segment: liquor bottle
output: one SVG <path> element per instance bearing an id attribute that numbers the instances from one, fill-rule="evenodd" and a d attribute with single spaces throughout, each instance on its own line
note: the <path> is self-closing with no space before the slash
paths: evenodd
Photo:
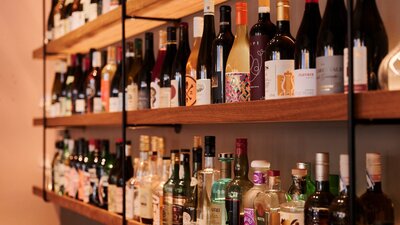
<path id="1" fill-rule="evenodd" d="M 193 47 L 187 63 L 186 66 L 186 106 L 191 106 L 195 105 L 196 101 L 197 87 L 196 83 L 197 77 L 197 70 L 196 72 L 199 52 L 199 49 L 202 37 L 203 31 L 203 18 L 201 17 L 194 17 L 193 22 Z"/>
<path id="2" fill-rule="evenodd" d="M 47 21 L 46 37 L 47 41 L 50 41 L 54 39 L 54 10 L 56 5 L 58 1 L 59 0 L 52 0 L 51 6 Z"/>
<path id="3" fill-rule="evenodd" d="M 50 116 L 53 117 L 60 116 L 61 104 L 60 99 L 63 86 L 64 83 L 66 78 L 66 66 L 64 62 L 61 61 L 56 63 L 56 71 L 51 94 L 51 99 Z"/>
<path id="4" fill-rule="evenodd" d="M 117 47 L 117 53 L 116 57 L 117 67 L 115 74 L 112 79 L 111 82 L 110 88 L 109 103 L 109 112 L 118 112 L 122 110 L 122 107 L 119 94 L 120 86 L 122 75 L 122 47 Z"/>
<path id="5" fill-rule="evenodd" d="M 61 180 L 60 172 L 59 168 L 62 163 L 62 159 L 63 145 L 63 141 L 61 140 L 55 142 L 55 149 L 56 151 L 53 157 L 51 164 L 51 186 L 50 190 L 58 194 L 59 192 L 60 194 L 60 186 L 62 185 Z"/>
<path id="6" fill-rule="evenodd" d="M 179 225 L 183 224 L 183 208 L 186 201 L 190 193 L 190 188 L 189 190 L 191 180 L 190 169 L 190 149 L 182 149 L 180 153 L 179 181 L 173 190 L 173 207 L 172 205 L 173 213 L 173 219 L 172 224 Z"/>
<path id="7" fill-rule="evenodd" d="M 99 16 L 101 15 L 101 10 L 98 9 L 101 9 L 101 0 L 87 0 L 89 3 L 87 11 L 87 21 L 89 22 L 94 20 Z"/>
<path id="8" fill-rule="evenodd" d="M 202 170 L 202 156 L 201 137 L 199 136 L 194 136 L 194 142 L 192 150 L 192 163 L 193 167 L 191 180 L 189 190 L 190 188 L 189 193 L 190 193 L 187 200 L 184 205 L 183 212 L 183 225 L 191 225 L 195 224 L 197 219 L 196 217 L 197 213 L 198 195 L 198 179 L 197 179 L 199 170 Z"/>
<path id="9" fill-rule="evenodd" d="M 294 57 L 295 41 L 290 32 L 290 27 L 289 0 L 277 0 L 277 32 L 267 47 L 266 54 L 267 60 L 265 63 L 265 98 L 270 99 L 283 98 L 293 96 L 295 88 L 293 84 L 294 80 Z"/>
<path id="10" fill-rule="evenodd" d="M 186 90 L 186 81 L 185 77 L 186 73 L 185 71 L 188 58 L 190 54 L 190 50 L 188 32 L 188 23 L 182 21 L 179 26 L 179 44 L 178 48 L 173 64 L 172 70 L 171 89 L 171 107 L 185 106 L 186 96 L 185 98 Z"/>
<path id="11" fill-rule="evenodd" d="M 140 193 L 139 191 L 140 197 L 139 195 L 140 201 L 140 213 L 141 223 L 146 224 L 153 224 L 153 194 L 156 189 L 157 189 L 159 180 L 157 162 L 158 157 L 156 151 L 152 151 L 151 154 L 149 166 L 149 174 L 144 176 L 141 182 Z"/>
<path id="12" fill-rule="evenodd" d="M 388 52 L 388 37 L 383 23 L 376 4 L 375 0 L 358 0 L 354 11 L 353 24 L 353 72 L 354 92 L 360 92 L 370 90 L 375 90 L 379 89 L 378 70 L 381 62 Z M 347 72 L 348 54 L 348 47 L 346 47 L 344 51 L 344 79 L 345 91 L 348 92 L 348 76 Z"/>
<path id="13" fill-rule="evenodd" d="M 102 111 L 101 98 L 101 92 L 100 88 L 101 78 L 101 52 L 93 50 L 94 51 L 91 50 L 92 65 L 92 69 L 87 78 L 86 83 L 86 112 L 89 113 L 99 113 Z"/>
<path id="14" fill-rule="evenodd" d="M 117 69 L 116 61 L 116 51 L 115 47 L 114 47 L 109 46 L 107 50 L 107 65 L 102 69 L 101 76 L 101 90 L 102 110 L 104 112 L 109 112 L 110 90 L 111 92 L 111 81 L 112 81 Z"/>
<path id="15" fill-rule="evenodd" d="M 82 154 L 82 160 L 79 172 L 79 178 L 80 182 L 79 183 L 78 198 L 85 203 L 89 203 L 90 187 L 90 177 L 88 164 L 89 160 L 89 154 L 90 154 L 88 146 L 88 141 L 85 140 L 84 143 Z"/>
<path id="16" fill-rule="evenodd" d="M 251 167 L 254 171 L 253 176 L 253 180 L 254 186 L 245 194 L 243 202 L 244 212 L 244 220 L 245 224 L 254 225 L 256 224 L 256 220 L 254 206 L 254 201 L 257 195 L 261 192 L 262 192 L 266 191 L 267 185 L 266 186 L 267 171 L 269 171 L 270 167 L 270 163 L 264 160 L 255 160 L 251 162 Z"/>
<path id="17" fill-rule="evenodd" d="M 81 0 L 74 0 L 73 2 L 72 9 L 72 13 L 69 19 L 70 21 L 70 31 L 74 30 L 81 26 L 85 24 L 85 17 L 83 9 L 83 5 L 81 4 Z"/>
<path id="18" fill-rule="evenodd" d="M 316 183 L 316 189 L 315 193 L 308 197 L 305 204 L 304 211 L 304 217 L 305 225 L 314 224 L 329 224 L 329 207 L 334 197 L 330 192 L 329 187 L 329 153 L 316 153 L 315 175 Z"/>
<path id="19" fill-rule="evenodd" d="M 176 186 L 178 185 L 179 181 L 179 150 L 171 150 L 171 160 L 173 164 L 172 170 L 170 174 L 170 177 L 164 185 L 163 190 L 163 203 L 164 205 L 162 213 L 163 214 L 162 219 L 162 224 L 165 225 L 172 225 L 173 219 L 173 192 Z"/>
<path id="20" fill-rule="evenodd" d="M 225 89 L 225 103 L 235 102 L 250 101 L 250 66 L 249 43 L 247 32 L 247 2 L 236 2 L 236 37 L 229 55 L 226 66 Z"/>
<path id="21" fill-rule="evenodd" d="M 166 108 L 170 107 L 171 95 L 171 87 L 172 67 L 173 61 L 176 55 L 177 50 L 176 43 L 176 28 L 171 26 L 167 28 L 167 47 L 165 59 L 163 63 L 163 64 L 160 75 L 160 105 L 159 103 L 160 108 Z"/>
<path id="22" fill-rule="evenodd" d="M 149 109 L 150 107 L 150 88 L 151 78 L 152 74 L 151 73 L 155 63 L 153 43 L 153 33 L 149 32 L 148 31 L 145 35 L 145 51 L 144 62 L 142 67 L 138 73 L 138 109 Z"/>
<path id="23" fill-rule="evenodd" d="M 315 192 L 315 183 L 312 177 L 311 172 L 311 163 L 309 162 L 298 162 L 300 163 L 296 163 L 296 168 L 299 169 L 303 169 L 307 170 L 306 181 L 306 199 L 312 194 Z"/>
<path id="24" fill-rule="evenodd" d="M 73 82 L 74 59 L 75 56 L 73 55 L 69 55 L 67 58 L 67 72 L 66 70 L 64 81 L 61 88 L 61 94 L 59 98 L 60 106 L 60 116 L 67 116 L 67 111 L 70 115 L 71 113 L 71 103 L 69 99 L 67 102 L 67 97 L 68 89 L 70 86 L 71 88 L 70 83 Z"/>
<path id="25" fill-rule="evenodd" d="M 169 174 L 171 162 L 171 158 L 168 156 L 164 156 L 162 159 L 162 175 L 154 191 L 153 192 L 153 224 L 156 225 L 161 225 L 163 220 L 163 206 L 164 208 L 163 199 L 163 188 L 169 177 Z"/>
<path id="26" fill-rule="evenodd" d="M 316 60 L 317 76 L 317 95 L 323 95 L 335 93 L 342 93 L 344 89 L 343 86 L 343 50 L 345 46 L 345 35 L 347 27 L 347 15 L 345 5 L 343 0 L 328 0 L 317 37 L 317 56 Z"/>
<path id="27" fill-rule="evenodd" d="M 142 49 L 142 39 L 138 38 L 137 37 L 134 41 L 134 56 L 133 63 L 130 69 L 127 73 L 126 86 L 126 107 L 127 111 L 131 111 L 139 109 L 138 108 L 138 75 L 140 71 L 143 66 Z"/>
<path id="28" fill-rule="evenodd" d="M 299 169 L 295 168 L 297 169 L 292 169 L 292 183 L 288 190 L 286 194 L 286 199 L 288 202 L 293 201 L 305 201 L 307 198 L 306 191 L 307 185 L 306 187 L 306 182 L 307 170 L 305 169 Z"/>
<path id="29" fill-rule="evenodd" d="M 115 155 L 110 154 L 109 149 L 109 141 L 107 140 L 101 140 L 100 149 L 100 161 L 96 169 L 96 172 L 99 179 L 98 192 L 96 200 L 96 205 L 104 209 L 108 209 L 108 181 L 110 173 L 116 161 L 116 159 Z"/>
<path id="30" fill-rule="evenodd" d="M 321 16 L 320 14 L 318 0 L 306 0 L 305 9 L 300 27 L 296 35 L 295 52 L 294 90 L 294 96 L 298 97 L 305 96 L 316 96 L 316 50 L 317 38 L 320 25 L 321 21 Z"/>
<path id="31" fill-rule="evenodd" d="M 90 66 L 90 61 L 89 57 L 85 56 L 82 60 L 82 72 L 80 76 L 78 78 L 76 85 L 76 90 L 77 92 L 75 102 L 75 113 L 78 114 L 85 114 L 86 112 L 86 104 L 85 106 L 86 100 L 86 81 L 91 69 Z"/>
<path id="32" fill-rule="evenodd" d="M 53 15 L 54 30 L 53 35 L 53 39 L 56 39 L 62 36 L 63 35 L 64 27 L 64 19 L 62 18 L 65 18 L 65 9 L 66 7 L 64 5 L 65 0 L 58 0 L 57 3 L 54 8 Z"/>
<path id="33" fill-rule="evenodd" d="M 115 190 L 114 194 L 115 212 L 119 214 L 123 214 L 123 186 L 125 186 L 127 181 L 133 176 L 133 168 L 131 154 L 131 143 L 130 141 L 126 141 L 126 143 L 124 147 L 122 143 L 120 146 L 122 155 L 122 151 L 125 151 L 125 158 L 120 161 L 125 164 L 125 178 L 123 177 L 123 173 L 122 166 L 118 172 Z"/>
<path id="34" fill-rule="evenodd" d="M 349 158 L 347 154 L 340 154 L 340 195 L 333 200 L 329 208 L 330 214 L 329 220 L 332 225 L 350 224 L 350 206 L 348 190 L 349 190 Z M 359 199 L 356 195 L 356 224 L 364 224 L 364 219 L 362 213 L 362 207 Z"/>
<path id="35" fill-rule="evenodd" d="M 253 187 L 253 183 L 248 179 L 249 166 L 247 152 L 247 139 L 243 138 L 237 138 L 236 141 L 235 157 L 234 164 L 234 177 L 232 181 L 226 186 L 226 203 L 225 203 L 228 219 L 227 224 L 232 225 L 244 225 L 244 214 L 243 199 L 248 190 Z"/>
<path id="36" fill-rule="evenodd" d="M 213 42 L 212 53 L 212 62 L 213 70 L 211 83 L 212 89 L 212 104 L 221 103 L 225 103 L 225 70 L 228 57 L 232 47 L 234 41 L 234 37 L 231 30 L 231 7 L 227 5 L 223 5 L 219 7 L 220 11 L 220 29 L 219 33 L 216 38 Z"/>
<path id="37" fill-rule="evenodd" d="M 204 0 L 204 19 L 203 32 L 200 45 L 197 61 L 196 70 L 196 105 L 205 105 L 211 103 L 211 89 L 212 65 L 212 57 L 210 57 L 212 53 L 212 44 L 216 36 L 215 34 L 214 17 L 214 13 L 215 9 L 214 4 L 214 0 Z"/>
<path id="38" fill-rule="evenodd" d="M 107 201 L 108 205 L 108 211 L 113 212 L 117 212 L 116 195 L 117 186 L 118 174 L 121 169 L 123 161 L 122 154 L 123 148 L 121 148 L 122 143 L 122 139 L 117 139 L 116 144 L 116 154 L 117 152 L 115 163 L 111 170 L 110 171 L 108 181 L 108 190 L 107 197 L 108 197 Z"/>
<path id="39" fill-rule="evenodd" d="M 162 66 L 165 58 L 166 52 L 166 42 L 167 44 L 166 31 L 164 30 L 160 30 L 159 33 L 159 48 L 155 65 L 152 70 L 151 86 L 150 97 L 150 105 L 152 109 L 159 108 L 160 92 L 160 75 Z"/>
<path id="40" fill-rule="evenodd" d="M 86 179 L 84 174 L 85 170 L 85 166 L 84 157 L 86 156 L 87 152 L 87 143 L 85 139 L 81 138 L 77 140 L 77 152 L 76 156 L 77 158 L 75 162 L 75 169 L 77 173 L 76 178 L 76 183 L 74 186 L 74 192 L 72 193 L 75 193 L 74 198 L 78 200 L 83 201 L 84 197 L 83 187 Z"/>
<path id="41" fill-rule="evenodd" d="M 258 0 L 258 22 L 251 28 L 250 33 L 250 100 L 261 100 L 265 99 L 265 71 L 266 51 L 267 45 L 271 39 L 275 36 L 276 30 L 276 26 L 271 22 L 270 17 L 270 0 Z"/>
<path id="42" fill-rule="evenodd" d="M 366 153 L 366 167 L 367 179 L 368 187 L 366 192 L 360 197 L 361 203 L 363 207 L 366 224 L 370 225 L 375 224 L 395 224 L 394 215 L 394 207 L 392 202 L 382 190 L 381 173 L 382 169 L 381 160 L 381 155 L 378 153 Z"/>
<path id="43" fill-rule="evenodd" d="M 99 150 L 100 144 L 100 140 L 91 139 L 90 141 L 89 139 L 89 155 L 87 165 L 89 176 L 90 187 L 89 188 L 89 203 L 95 205 L 98 193 L 99 178 L 97 175 L 97 169 L 98 165 L 100 162 L 100 155 Z"/>

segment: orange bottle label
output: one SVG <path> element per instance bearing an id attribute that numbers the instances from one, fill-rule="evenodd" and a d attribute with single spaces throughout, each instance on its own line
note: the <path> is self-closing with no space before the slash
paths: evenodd
<path id="1" fill-rule="evenodd" d="M 107 79 L 102 79 L 101 82 L 101 92 L 102 110 L 103 112 L 107 112 L 109 111 L 109 107 L 110 89 L 110 81 Z"/>
<path id="2" fill-rule="evenodd" d="M 186 106 L 191 106 L 195 105 L 196 101 L 196 94 L 197 90 L 196 85 L 196 72 L 193 68 L 192 71 L 191 70 L 190 74 L 186 74 Z M 194 72 L 194 77 L 193 75 Z"/>

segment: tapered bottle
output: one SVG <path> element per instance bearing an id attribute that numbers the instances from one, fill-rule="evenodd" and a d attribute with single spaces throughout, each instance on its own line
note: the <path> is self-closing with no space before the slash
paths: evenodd
<path id="1" fill-rule="evenodd" d="M 65 0 L 58 0 L 57 3 L 54 8 L 53 15 L 54 30 L 53 35 L 53 39 L 56 39 L 64 35 L 64 27 L 65 9 L 66 7 L 64 6 Z"/>
<path id="2" fill-rule="evenodd" d="M 197 63 L 196 68 L 196 78 L 197 76 L 196 85 L 196 105 L 205 105 L 211 103 L 211 88 L 212 66 L 212 58 L 210 57 L 212 53 L 212 44 L 216 36 L 215 34 L 214 15 L 215 8 L 214 4 L 214 0 L 204 0 L 204 26 L 203 33 L 200 45 Z"/>
<path id="3" fill-rule="evenodd" d="M 52 0 L 50 11 L 48 15 L 47 24 L 46 33 L 46 37 L 48 41 L 50 41 L 54 39 L 54 11 L 55 7 L 57 4 L 58 0 Z"/>
<path id="4" fill-rule="evenodd" d="M 62 94 L 63 85 L 65 81 L 66 77 L 66 66 L 65 62 L 61 61 L 56 63 L 56 71 L 55 76 L 52 87 L 51 98 L 50 116 L 54 117 L 59 116 L 60 116 L 61 110 L 61 103 L 60 99 Z"/>
<path id="5" fill-rule="evenodd" d="M 305 96 L 316 96 L 316 52 L 317 38 L 320 25 L 321 21 L 321 16 L 320 14 L 318 0 L 306 0 L 305 9 L 300 27 L 296 37 L 295 50 L 295 60 L 294 83 L 294 96 L 298 97 Z"/>
<path id="6" fill-rule="evenodd" d="M 226 66 L 225 89 L 225 102 L 229 103 L 233 102 L 237 102 L 250 101 L 250 66 L 249 43 L 247 31 L 247 2 L 236 2 L 236 37 L 229 55 Z"/>
<path id="7" fill-rule="evenodd" d="M 203 32 L 203 18 L 201 17 L 194 17 L 193 22 L 193 47 L 187 63 L 186 66 L 186 106 L 191 106 L 195 105 L 197 97 L 196 98 L 197 92 L 197 84 L 196 86 L 197 78 L 197 70 L 196 72 L 200 45 Z"/>
<path id="8" fill-rule="evenodd" d="M 86 83 L 86 112 L 89 113 L 100 113 L 102 108 L 101 105 L 101 92 L 100 88 L 101 78 L 101 62 L 102 64 L 101 56 L 101 52 L 97 51 L 93 51 L 91 56 L 92 60 L 92 69 L 87 78 Z"/>
<path id="9" fill-rule="evenodd" d="M 73 80 L 70 98 L 71 102 L 71 110 L 72 114 L 80 114 L 82 113 L 82 109 L 85 109 L 79 104 L 83 102 L 79 101 L 81 102 L 78 101 L 78 106 L 77 103 L 78 95 L 81 88 L 81 83 L 84 76 L 83 70 L 82 69 L 83 59 L 83 55 L 79 54 L 77 54 L 75 58 L 75 59 L 74 80 Z"/>
<path id="10" fill-rule="evenodd" d="M 86 112 L 86 81 L 91 69 L 90 57 L 89 56 L 85 56 L 82 60 L 81 70 L 81 74 L 77 81 L 77 85 L 76 90 L 77 92 L 75 102 L 75 113 L 78 114 L 85 114 Z"/>
<path id="11" fill-rule="evenodd" d="M 95 204 L 99 207 L 105 209 L 109 208 L 108 207 L 108 181 L 110 173 L 110 172 L 114 166 L 115 162 L 115 155 L 110 154 L 109 149 L 109 141 L 107 140 L 101 140 L 100 145 L 100 161 L 97 166 L 96 171 L 97 175 L 99 179 L 98 190 L 98 192 Z"/>
<path id="12" fill-rule="evenodd" d="M 118 112 L 122 110 L 122 107 L 119 95 L 120 86 L 122 75 L 122 47 L 118 46 L 120 47 L 117 47 L 117 51 L 116 58 L 117 68 L 112 80 L 111 79 L 110 89 L 109 108 L 109 112 Z"/>
<path id="13" fill-rule="evenodd" d="M 123 161 L 122 154 L 123 147 L 122 149 L 121 147 L 122 143 L 122 139 L 117 139 L 116 144 L 116 158 L 115 163 L 111 170 L 110 171 L 107 184 L 108 185 L 107 194 L 108 199 L 107 200 L 108 207 L 108 211 L 113 212 L 117 212 L 117 186 L 118 174 L 121 169 Z"/>
<path id="14" fill-rule="evenodd" d="M 188 32 L 188 23 L 182 22 L 179 26 L 179 45 L 177 53 L 174 60 L 172 69 L 171 90 L 171 107 L 185 106 L 186 96 L 185 98 L 186 92 L 186 66 L 188 58 L 190 54 L 190 50 Z"/>
<path id="15" fill-rule="evenodd" d="M 258 0 L 258 22 L 251 28 L 250 33 L 250 100 L 261 100 L 265 99 L 265 71 L 266 51 L 267 45 L 271 39 L 275 36 L 276 30 L 276 26 L 271 22 L 270 17 L 270 0 Z"/>
<path id="16" fill-rule="evenodd" d="M 163 203 L 164 205 L 162 214 L 163 214 L 162 220 L 162 224 L 165 225 L 172 225 L 173 217 L 173 191 L 179 181 L 179 150 L 171 150 L 172 171 L 170 177 L 164 185 L 163 190 Z"/>
<path id="17" fill-rule="evenodd" d="M 190 169 L 190 149 L 181 149 L 180 156 L 179 181 L 173 190 L 173 219 L 172 223 L 175 225 L 183 225 L 183 211 L 184 205 L 188 198 L 190 193 L 189 189 L 191 180 Z"/>
<path id="18" fill-rule="evenodd" d="M 160 94 L 160 75 L 163 63 L 165 59 L 166 51 L 167 35 L 165 30 L 160 30 L 159 33 L 159 48 L 157 56 L 155 65 L 152 70 L 151 86 L 150 97 L 150 105 L 152 109 L 159 108 Z"/>
<path id="19" fill-rule="evenodd" d="M 219 33 L 216 38 L 213 42 L 212 55 L 212 60 L 213 72 L 211 81 L 212 91 L 212 102 L 213 104 L 225 102 L 225 70 L 228 57 L 234 41 L 234 37 L 231 30 L 231 7 L 227 5 L 223 5 L 219 7 L 220 11 L 220 29 Z"/>
<path id="20" fill-rule="evenodd" d="M 110 91 L 111 89 L 111 81 L 112 81 L 117 69 L 116 58 L 116 51 L 115 47 L 114 47 L 109 46 L 107 50 L 107 62 L 106 66 L 102 69 L 101 76 L 101 90 L 102 110 L 104 112 L 109 112 Z"/>
<path id="21" fill-rule="evenodd" d="M 116 213 L 121 214 L 123 213 L 123 186 L 125 185 L 129 178 L 133 176 L 133 168 L 131 154 L 131 143 L 130 141 L 126 141 L 126 143 L 124 147 L 123 142 L 120 146 L 121 150 L 121 154 L 122 156 L 122 151 L 125 151 L 125 158 L 122 159 L 122 163 L 126 164 L 125 165 L 125 177 L 123 177 L 123 172 L 122 165 L 117 175 L 116 180 L 115 194 L 114 198 L 115 202 L 115 207 Z"/>
<path id="22" fill-rule="evenodd" d="M 89 198 L 89 203 L 95 205 L 98 193 L 98 190 L 99 178 L 97 175 L 97 170 L 96 172 L 97 167 L 100 162 L 101 159 L 99 150 L 100 146 L 100 140 L 91 139 L 90 138 L 88 148 L 89 146 L 89 155 L 87 164 L 88 169 L 90 186 L 89 189 L 89 193 L 88 200 Z"/>
<path id="23" fill-rule="evenodd" d="M 138 73 L 138 109 L 149 109 L 150 107 L 150 87 L 152 72 L 155 63 L 153 43 L 153 33 L 149 32 L 148 31 L 145 35 L 145 52 L 143 65 L 139 72 Z"/>
<path id="24" fill-rule="evenodd" d="M 143 66 L 142 42 L 142 39 L 139 38 L 135 38 L 134 43 L 134 52 L 133 63 L 131 67 L 127 72 L 126 87 L 126 109 L 129 111 L 137 110 L 138 108 L 138 81 L 139 73 Z"/>
<path id="25" fill-rule="evenodd" d="M 265 63 L 265 98 L 267 99 L 286 98 L 294 95 L 294 55 L 295 41 L 290 32 L 290 19 L 289 8 L 290 10 L 289 0 L 277 0 L 277 32 L 276 34 L 267 47 L 266 53 L 267 59 Z"/>
<path id="26" fill-rule="evenodd" d="M 70 99 L 68 99 L 68 94 L 71 87 L 71 85 L 70 85 L 73 81 L 73 75 L 75 59 L 75 55 L 69 55 L 67 58 L 67 70 L 66 72 L 64 81 L 62 85 L 61 91 L 61 95 L 59 99 L 60 105 L 60 115 L 63 116 L 71 115 L 71 109 L 72 105 Z"/>
<path id="27" fill-rule="evenodd" d="M 161 225 L 164 217 L 163 212 L 164 205 L 163 200 L 163 189 L 164 185 L 167 181 L 169 178 L 169 174 L 171 163 L 171 158 L 168 156 L 164 156 L 162 159 L 162 175 L 160 180 L 157 185 L 157 186 L 153 192 L 153 224 L 156 225 Z"/>

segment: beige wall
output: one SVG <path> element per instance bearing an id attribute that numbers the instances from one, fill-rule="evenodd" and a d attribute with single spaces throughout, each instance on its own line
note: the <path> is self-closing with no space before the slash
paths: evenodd
<path id="1" fill-rule="evenodd" d="M 41 1 L 21 0 L 5 2 L 0 9 L 0 69 L 0 102 L 3 107 L 0 113 L 0 149 L 1 153 L 0 166 L 2 184 L 0 188 L 0 223 L 9 225 L 30 224 L 44 225 L 49 224 L 97 224 L 69 211 L 61 210 L 51 204 L 46 204 L 40 199 L 31 194 L 32 184 L 41 185 L 41 149 L 41 128 L 32 128 L 32 117 L 42 115 L 38 106 L 41 95 L 42 82 L 41 61 L 31 59 L 32 50 L 40 45 L 42 24 Z M 318 151 L 329 151 L 332 155 L 331 173 L 338 173 L 338 154 L 346 151 L 346 123 L 304 123 L 290 124 L 278 123 L 270 124 L 218 125 L 204 126 L 184 126 L 181 134 L 174 134 L 171 129 L 163 128 L 130 130 L 127 137 L 134 141 L 134 150 L 138 147 L 137 143 L 139 134 L 153 134 L 167 137 L 167 149 L 191 146 L 193 135 L 216 135 L 218 152 L 233 150 L 234 138 L 244 136 L 249 138 L 249 154 L 251 159 L 262 158 L 270 160 L 274 168 L 282 170 L 283 178 L 283 187 L 287 189 L 289 182 L 288 172 L 297 160 L 313 160 L 314 153 Z M 362 127 L 357 129 L 358 133 L 358 194 L 364 190 L 364 151 L 382 151 L 384 158 L 384 189 L 393 198 L 396 205 L 400 205 L 400 185 L 395 174 L 400 168 L 397 163 L 400 159 L 399 147 L 400 141 L 397 137 L 400 130 L 400 126 L 388 126 Z M 377 0 L 389 37 L 391 49 L 400 39 L 400 16 L 396 11 L 400 6 L 400 2 L 396 0 Z M 120 130 L 116 128 L 91 128 L 83 130 L 74 130 L 74 136 L 99 137 L 114 139 L 120 135 Z M 304 5 L 303 0 L 292 0 L 292 33 L 295 37 L 303 12 Z M 249 0 L 249 23 L 253 24 L 256 19 L 256 0 Z M 48 148 L 52 149 L 56 133 L 52 129 L 48 134 Z M 327 1 L 321 0 L 321 13 Z M 272 6 L 272 19 L 275 22 L 275 10 Z M 49 66 L 49 83 L 52 79 L 51 67 Z M 184 19 L 192 24 L 192 16 Z M 400 212 L 397 206 L 397 217 L 399 222 Z"/>

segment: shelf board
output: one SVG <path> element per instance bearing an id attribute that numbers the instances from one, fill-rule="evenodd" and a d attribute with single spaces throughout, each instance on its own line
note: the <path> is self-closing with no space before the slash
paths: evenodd
<path id="1" fill-rule="evenodd" d="M 104 113 L 94 114 L 76 115 L 64 117 L 47 118 L 47 126 L 50 127 L 68 126 L 72 127 L 81 126 L 113 126 L 118 125 L 122 123 L 122 113 L 118 112 L 119 113 Z M 33 126 L 43 126 L 43 118 L 37 118 L 33 120 Z"/>
<path id="2" fill-rule="evenodd" d="M 72 211 L 93 220 L 104 224 L 111 225 L 122 225 L 122 216 L 114 213 L 108 212 L 108 211 L 74 199 L 65 196 L 61 196 L 54 193 L 50 191 L 46 191 L 47 199 L 52 203 L 61 207 Z M 43 196 L 43 189 L 34 185 L 32 189 L 34 195 L 41 197 Z M 141 223 L 132 220 L 128 220 L 128 225 L 141 225 Z"/>
<path id="3" fill-rule="evenodd" d="M 49 42 L 47 46 L 47 51 L 50 55 L 49 59 L 58 59 L 57 54 L 84 53 L 88 52 L 90 48 L 103 48 L 121 40 L 122 33 L 121 30 L 121 6 L 113 10 L 82 26 L 55 40 Z M 127 2 L 127 15 L 135 16 L 178 19 L 195 13 L 203 9 L 203 0 L 191 0 L 189 4 L 183 4 L 182 0 L 132 0 Z M 125 33 L 127 38 L 137 35 L 146 31 L 157 27 L 166 23 L 161 21 L 134 19 L 128 19 L 126 23 Z M 42 46 L 33 51 L 33 58 L 39 59 L 43 57 Z M 214 4 L 220 4 L 228 0 L 216 0 Z"/>

